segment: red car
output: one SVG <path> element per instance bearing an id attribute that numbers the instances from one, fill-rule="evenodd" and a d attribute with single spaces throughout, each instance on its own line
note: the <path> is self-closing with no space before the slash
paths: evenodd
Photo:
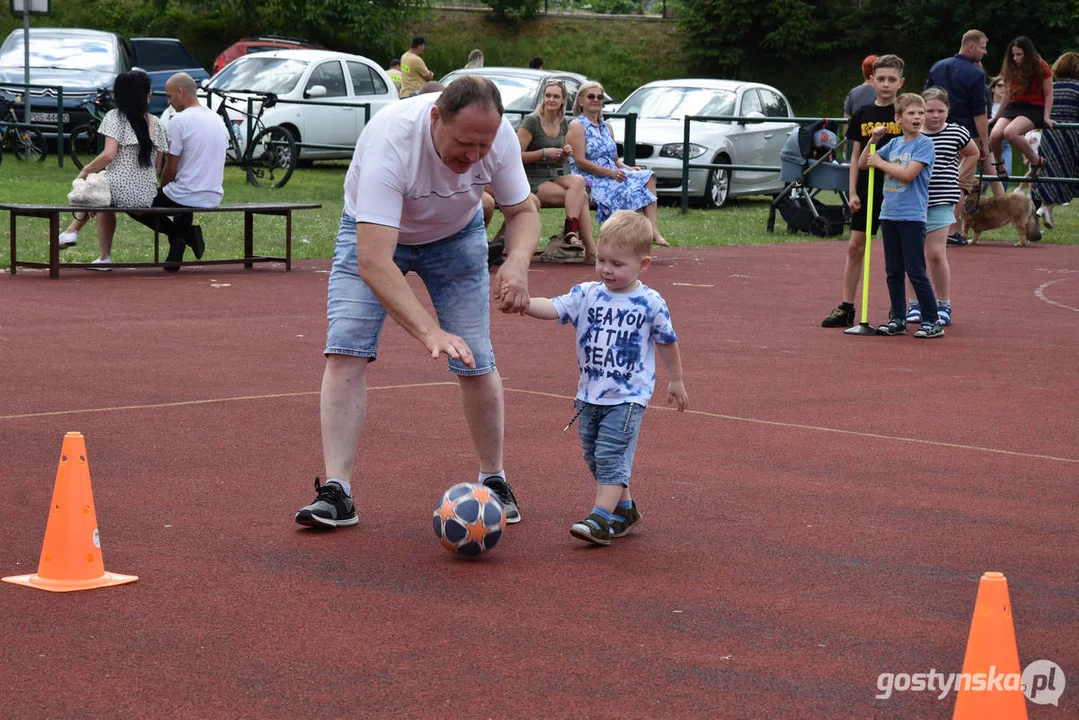
<path id="1" fill-rule="evenodd" d="M 252 38 L 245 38 L 236 42 L 219 55 L 215 60 L 212 74 L 215 74 L 234 60 L 247 54 L 278 49 L 325 49 L 321 45 L 298 39 L 270 36 Z"/>

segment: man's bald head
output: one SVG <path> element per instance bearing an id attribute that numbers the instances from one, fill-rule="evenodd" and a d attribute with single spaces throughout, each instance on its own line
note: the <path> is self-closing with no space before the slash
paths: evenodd
<path id="1" fill-rule="evenodd" d="M 195 81 L 189 74 L 181 72 L 173 75 L 166 81 L 165 90 L 170 104 L 178 111 L 198 105 L 197 88 Z"/>

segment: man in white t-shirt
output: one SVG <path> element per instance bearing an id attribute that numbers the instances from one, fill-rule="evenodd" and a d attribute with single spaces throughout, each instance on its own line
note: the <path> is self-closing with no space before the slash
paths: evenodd
<path id="1" fill-rule="evenodd" d="M 503 116 L 499 90 L 488 79 L 469 75 L 454 82 L 444 92 L 394 104 L 375 115 L 358 140 L 345 183 L 344 206 L 329 283 L 326 361 L 321 394 L 321 421 L 327 484 L 316 483 L 317 499 L 296 514 L 296 523 L 314 527 L 338 527 L 358 524 L 349 481 L 366 410 L 366 368 L 376 357 L 380 330 L 387 313 L 423 345 L 430 358 L 447 355 L 450 371 L 459 377 L 464 414 L 479 459 L 479 479 L 504 503 L 508 523 L 520 522 L 520 514 L 503 468 L 504 396 L 490 341 L 491 288 L 480 196 L 488 185 L 506 217 L 508 256 L 493 282 L 494 300 L 502 312 L 523 312 L 528 306 L 527 268 L 539 240 L 540 220 L 532 203 L 516 134 Z M 422 277 L 436 310 L 437 320 L 421 304 L 404 277 L 410 270 Z"/>
<path id="2" fill-rule="evenodd" d="M 217 114 L 199 103 L 196 85 L 192 77 L 185 73 L 176 73 L 166 82 L 166 91 L 170 105 L 177 111 L 168 122 L 169 151 L 161 179 L 161 185 L 152 207 L 201 208 L 218 207 L 223 196 L 223 173 L 228 141 L 227 129 Z M 197 259 L 202 259 L 205 247 L 201 227 L 193 225 L 193 216 L 190 212 L 167 217 L 152 215 L 131 215 L 138 221 L 152 228 L 156 226 L 168 236 L 170 245 L 165 267 L 167 271 L 179 271 L 186 245 L 191 246 Z"/>

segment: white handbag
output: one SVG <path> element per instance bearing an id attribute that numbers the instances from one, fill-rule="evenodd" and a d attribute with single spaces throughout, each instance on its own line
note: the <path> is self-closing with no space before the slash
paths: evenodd
<path id="1" fill-rule="evenodd" d="M 111 191 L 108 177 L 106 172 L 100 172 L 89 175 L 85 179 L 77 178 L 72 182 L 72 189 L 69 193 L 67 198 L 69 205 L 92 207 L 109 207 L 111 203 Z"/>

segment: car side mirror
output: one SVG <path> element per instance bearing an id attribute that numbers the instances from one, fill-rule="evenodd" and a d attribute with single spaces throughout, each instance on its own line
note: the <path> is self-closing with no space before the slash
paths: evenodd
<path id="1" fill-rule="evenodd" d="M 315 85 L 308 88 L 304 93 L 304 98 L 315 98 L 324 97 L 327 93 L 326 87 L 321 85 Z"/>
<path id="2" fill-rule="evenodd" d="M 761 112 L 757 111 L 752 111 L 745 114 L 744 117 L 752 119 L 757 119 L 762 120 L 767 117 Z"/>
<path id="3" fill-rule="evenodd" d="M 208 79 L 203 79 L 200 83 L 200 88 L 201 88 L 205 89 L 209 84 L 209 79 L 207 78 Z"/>

